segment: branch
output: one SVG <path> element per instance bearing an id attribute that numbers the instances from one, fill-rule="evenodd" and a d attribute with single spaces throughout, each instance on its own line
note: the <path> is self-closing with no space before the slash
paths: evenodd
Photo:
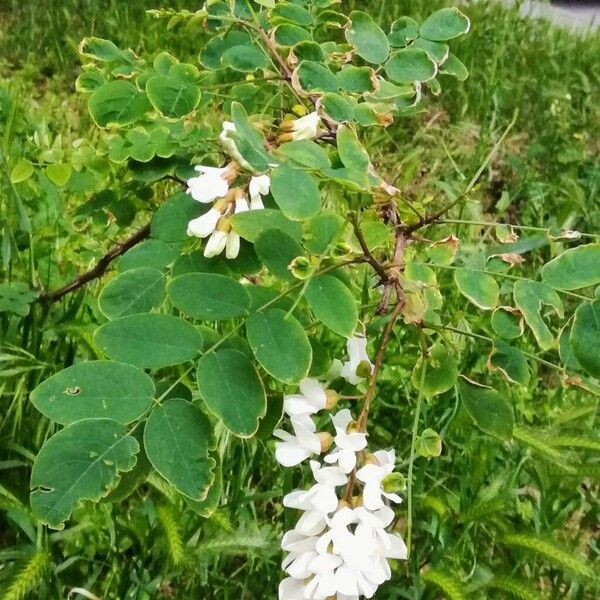
<path id="1" fill-rule="evenodd" d="M 134 246 L 148 237 L 150 233 L 150 224 L 147 224 L 122 242 L 112 247 L 98 262 L 93 268 L 79 275 L 66 285 L 53 291 L 43 292 L 39 297 L 39 301 L 46 303 L 51 303 L 59 300 L 66 295 L 82 287 L 92 280 L 102 277 L 112 262 Z"/>

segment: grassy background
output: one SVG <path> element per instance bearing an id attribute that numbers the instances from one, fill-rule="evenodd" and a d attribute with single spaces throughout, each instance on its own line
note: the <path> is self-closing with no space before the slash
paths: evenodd
<path id="1" fill-rule="evenodd" d="M 210 520 L 203 520 L 170 497 L 157 477 L 122 505 L 106 504 L 80 509 L 66 531 L 47 534 L 32 526 L 26 497 L 30 458 L 52 430 L 28 404 L 28 393 L 39 380 L 72 362 L 74 355 L 91 355 L 89 341 L 94 322 L 95 286 L 52 315 L 33 313 L 23 323 L 2 321 L 0 406 L 0 598 L 64 598 L 72 587 L 85 587 L 105 599 L 195 598 L 242 599 L 270 598 L 279 578 L 278 530 L 285 519 L 279 501 L 284 490 L 296 483 L 274 465 L 272 450 L 260 441 L 243 442 L 223 436 L 220 449 L 228 469 L 223 504 Z M 455 51 L 472 73 L 467 83 L 447 85 L 440 97 L 428 100 L 422 113 L 400 120 L 371 140 L 391 179 L 397 180 L 406 196 L 417 202 L 434 202 L 446 187 L 470 178 L 515 112 L 517 124 L 477 190 L 478 204 L 471 202 L 462 219 L 500 219 L 532 226 L 554 225 L 594 232 L 600 226 L 600 60 L 600 36 L 577 37 L 541 22 L 523 22 L 516 13 L 485 2 L 465 6 L 474 26 Z M 598 598 L 598 585 L 578 578 L 580 563 L 570 563 L 556 548 L 585 549 L 590 560 L 598 560 L 598 463 L 586 462 L 579 479 L 567 477 L 550 452 L 541 464 L 531 459 L 531 451 L 500 448 L 468 430 L 468 423 L 454 422 L 459 431 L 448 456 L 417 471 L 416 554 L 410 565 L 397 565 L 394 580 L 379 591 L 381 600 L 453 598 L 540 598 L 526 586 L 539 582 L 549 598 Z M 103 175 L 90 188 L 72 186 L 58 193 L 49 186 L 44 198 L 23 197 L 34 223 L 35 240 L 20 230 L 6 177 L 15 160 L 57 140 L 66 152 L 77 139 L 95 136 L 82 99 L 73 91 L 79 63 L 76 48 L 81 38 L 94 33 L 149 58 L 163 49 L 192 61 L 200 48 L 194 32 L 166 31 L 165 24 L 145 16 L 144 10 L 157 7 L 154 0 L 3 0 L 0 5 L 0 136 L 7 163 L 0 177 L 0 224 L 15 241 L 10 257 L 3 242 L 0 278 L 27 278 L 31 264 L 48 271 L 48 281 L 61 282 L 95 259 L 121 228 L 80 230 L 75 211 L 103 186 L 112 186 L 127 199 L 135 192 Z M 592 428 L 598 405 L 566 393 L 544 372 L 544 387 L 523 403 L 531 421 L 546 427 L 559 418 L 577 433 L 581 418 Z M 404 457 L 412 408 L 405 400 L 409 393 L 384 383 L 373 441 L 381 446 L 394 445 Z M 438 0 L 348 0 L 343 7 L 368 9 L 385 26 L 402 13 L 422 18 L 444 3 Z M 497 542 L 513 529 L 530 530 L 560 541 L 528 553 Z M 496 568 L 499 592 L 477 587 L 489 579 L 485 564 Z M 478 231 L 464 226 L 457 231 L 466 243 L 477 238 Z M 428 415 L 433 424 L 449 418 L 432 406 Z M 197 2 L 180 0 L 169 4 L 195 11 Z M 469 582 L 467 591 L 452 592 L 456 579 Z M 45 552 L 34 550 L 41 537 Z M 564 577 L 558 566 L 576 575 Z"/>

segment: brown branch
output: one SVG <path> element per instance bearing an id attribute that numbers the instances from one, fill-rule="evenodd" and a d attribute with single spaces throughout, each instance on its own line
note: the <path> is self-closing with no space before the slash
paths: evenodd
<path id="1" fill-rule="evenodd" d="M 89 270 L 75 277 L 71 282 L 55 290 L 44 292 L 39 296 L 39 300 L 45 303 L 51 303 L 59 300 L 66 295 L 82 287 L 91 281 L 102 277 L 112 262 L 133 247 L 148 237 L 150 233 L 150 224 L 147 224 L 121 243 L 115 245 L 100 259 L 96 265 Z"/>
<path id="2" fill-rule="evenodd" d="M 356 215 L 352 214 L 350 220 L 356 237 L 363 253 L 365 260 L 369 263 L 379 276 L 382 282 L 386 282 L 388 279 L 388 274 L 383 266 L 373 255 L 369 249 L 358 222 Z"/>

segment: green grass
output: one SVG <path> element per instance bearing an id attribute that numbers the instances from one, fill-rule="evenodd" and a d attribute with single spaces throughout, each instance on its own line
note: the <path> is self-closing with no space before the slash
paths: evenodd
<path id="1" fill-rule="evenodd" d="M 53 429 L 28 403 L 28 392 L 44 377 L 71 363 L 74 356 L 95 358 L 89 337 L 98 318 L 95 284 L 48 311 L 37 307 L 23 320 L 0 313 L 0 595 L 19 597 L 32 588 L 31 599 L 65 598 L 72 587 L 83 587 L 108 600 L 167 598 L 255 599 L 268 597 L 280 578 L 277 537 L 286 518 L 279 499 L 298 482 L 280 472 L 265 441 L 222 438 L 223 464 L 228 465 L 223 496 L 228 501 L 207 521 L 173 498 L 156 477 L 121 505 L 102 504 L 80 509 L 63 533 L 38 530 L 28 508 L 28 476 L 32 456 Z M 467 83 L 448 83 L 440 97 L 429 99 L 423 112 L 401 119 L 374 139 L 390 179 L 397 181 L 407 199 L 423 204 L 444 199 L 446 191 L 464 187 L 516 112 L 516 125 L 459 216 L 462 220 L 500 219 L 528 226 L 560 226 L 596 232 L 600 226 L 600 34 L 582 38 L 539 22 L 522 21 L 515 12 L 485 2 L 465 7 L 474 27 L 455 50 L 472 72 Z M 586 548 L 590 562 L 600 557 L 597 539 L 598 472 L 595 445 L 553 448 L 561 461 L 578 467 L 575 474 L 557 468 L 550 455 L 537 457 L 526 444 L 500 445 L 474 433 L 469 419 L 452 407 L 431 403 L 424 408 L 423 422 L 453 434 L 441 459 L 415 463 L 415 557 L 413 563 L 396 567 L 393 581 L 380 589 L 379 600 L 450 597 L 489 598 L 525 597 L 541 581 L 551 598 L 596 599 L 598 584 L 564 574 L 556 567 L 563 555 L 510 534 L 536 531 L 566 550 Z M 73 185 L 58 193 L 49 186 L 41 196 L 26 192 L 16 199 L 7 174 L 20 156 L 35 157 L 59 139 L 62 151 L 71 153 L 74 140 L 95 137 L 83 100 L 73 90 L 80 63 L 75 48 L 85 35 L 103 36 L 148 58 L 162 50 L 192 61 L 198 52 L 195 32 L 166 31 L 166 23 L 145 16 L 144 10 L 158 7 L 153 0 L 4 0 L 0 5 L 0 140 L 9 165 L 0 165 L 0 227 L 4 237 L 0 278 L 4 281 L 38 279 L 45 285 L 56 286 L 93 262 L 104 248 L 142 220 L 107 226 L 105 213 L 75 217 L 76 210 L 109 188 L 137 206 L 158 205 L 166 190 L 118 182 L 99 166 L 93 183 Z M 563 389 L 551 373 L 540 371 L 544 386 L 530 398 L 516 396 L 522 412 L 552 440 L 558 417 L 562 438 L 591 438 L 597 405 Z M 411 367 L 401 351 L 415 340 L 399 338 L 395 368 L 406 374 L 406 390 L 384 380 L 371 439 L 374 445 L 397 447 L 399 456 L 409 456 L 407 433 L 414 408 L 408 385 Z M 437 0 L 347 0 L 346 8 L 365 8 L 386 25 L 401 14 L 425 16 L 444 3 Z M 20 224 L 16 201 L 24 202 L 37 234 L 31 238 Z M 478 228 L 463 224 L 453 229 L 467 245 L 479 236 Z M 181 0 L 169 4 L 195 11 L 201 3 Z M 569 418 L 573 408 L 587 401 L 589 409 Z M 488 566 L 498 568 L 496 580 L 487 572 Z"/>

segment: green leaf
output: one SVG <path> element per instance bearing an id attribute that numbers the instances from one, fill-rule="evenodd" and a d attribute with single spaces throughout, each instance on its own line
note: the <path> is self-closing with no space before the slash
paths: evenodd
<path id="1" fill-rule="evenodd" d="M 432 60 L 436 62 L 437 65 L 440 65 L 446 61 L 449 55 L 449 48 L 447 44 L 439 42 L 435 42 L 421 38 L 419 38 L 412 43 L 411 48 L 419 48 L 424 50 Z"/>
<path id="2" fill-rule="evenodd" d="M 293 259 L 304 254 L 303 250 L 299 243 L 281 230 L 275 229 L 271 229 L 262 232 L 258 237 L 255 243 L 255 249 L 259 258 L 269 270 L 272 274 L 285 281 L 293 281 L 294 277 L 288 268 Z"/>
<path id="3" fill-rule="evenodd" d="M 224 275 L 207 273 L 189 273 L 176 278 L 169 282 L 167 289 L 169 297 L 174 306 L 190 317 L 211 321 L 218 321 L 232 319 L 247 314 L 250 304 L 250 298 L 244 286 L 236 280 Z"/>
<path id="4" fill-rule="evenodd" d="M 194 500 L 201 500 L 205 498 L 214 477 L 212 471 L 216 463 L 208 454 L 214 443 L 211 425 L 202 411 L 191 403 L 183 399 L 175 398 L 168 400 L 153 410 L 144 428 L 144 446 L 149 460 L 157 471 L 182 494 Z"/>
<path id="5" fill-rule="evenodd" d="M 55 163 L 49 164 L 46 168 L 46 174 L 50 181 L 59 187 L 65 186 L 68 182 L 71 176 L 72 172 L 72 168 L 70 164 L 62 163 Z"/>
<path id="6" fill-rule="evenodd" d="M 343 230 L 345 222 L 344 218 L 340 215 L 336 213 L 321 213 L 312 220 L 308 226 L 305 245 L 308 250 L 319 255 L 325 254 L 330 247 L 340 236 Z"/>
<path id="7" fill-rule="evenodd" d="M 249 47 L 252 45 L 252 40 L 246 32 L 236 30 L 232 30 L 222 37 L 217 36 L 210 38 L 206 45 L 201 51 L 199 55 L 199 62 L 206 68 L 212 70 L 217 70 L 222 68 L 221 60 L 226 51 L 236 46 Z"/>
<path id="8" fill-rule="evenodd" d="M 102 290 L 98 299 L 100 309 L 110 320 L 127 315 L 150 312 L 154 308 L 161 305 L 165 297 L 165 276 L 156 269 L 143 267 L 124 272 L 108 283 Z"/>
<path id="9" fill-rule="evenodd" d="M 581 304 L 576 310 L 569 340 L 571 348 L 575 357 L 585 371 L 595 378 L 600 378 L 600 299 L 593 302 Z"/>
<path id="10" fill-rule="evenodd" d="M 197 380 L 199 392 L 210 411 L 216 415 L 232 433 L 240 437 L 250 437 L 257 431 L 259 424 L 259 419 L 266 414 L 266 394 L 261 380 L 254 366 L 246 355 L 236 349 L 222 349 L 203 356 L 198 363 L 197 370 Z"/>
<path id="11" fill-rule="evenodd" d="M 173 263 L 179 255 L 179 248 L 175 245 L 166 243 L 160 240 L 155 240 L 151 239 L 143 242 L 130 249 L 119 260 L 117 264 L 120 272 L 135 269 L 142 267 L 148 267 L 158 269 L 163 268 Z"/>
<path id="12" fill-rule="evenodd" d="M 511 309 L 511 307 L 498 307 L 493 311 L 491 318 L 491 324 L 493 329 L 496 334 L 505 339 L 512 339 L 520 337 L 524 331 L 524 324 L 522 315 L 518 309 Z"/>
<path id="13" fill-rule="evenodd" d="M 419 36 L 419 27 L 417 22 L 409 17 L 405 16 L 398 19 L 392 23 L 391 30 L 388 36 L 389 44 L 394 47 L 406 47 L 411 41 L 416 40 Z"/>
<path id="14" fill-rule="evenodd" d="M 107 127 L 115 125 L 127 125 L 141 119 L 150 108 L 150 104 L 145 94 L 137 89 L 133 83 L 123 80 L 117 80 L 106 83 L 95 90 L 91 95 L 88 102 L 88 109 L 95 123 L 100 127 Z"/>
<path id="15" fill-rule="evenodd" d="M 334 332 L 344 337 L 350 337 L 357 327 L 358 319 L 358 311 L 352 294 L 346 286 L 338 279 L 330 275 L 321 275 L 311 279 L 306 287 L 305 294 L 309 306 L 317 319 Z"/>
<path id="16" fill-rule="evenodd" d="M 544 304 L 554 308 L 559 317 L 563 318 L 563 305 L 561 299 L 553 289 L 546 285 L 538 282 L 525 280 L 520 280 L 515 282 L 513 294 L 515 304 L 521 311 L 526 323 L 532 331 L 538 344 L 542 350 L 547 350 L 554 347 L 556 341 L 554 336 L 542 318 L 540 313 Z"/>
<path id="17" fill-rule="evenodd" d="M 360 94 L 374 92 L 378 85 L 375 73 L 373 69 L 369 67 L 358 67 L 350 65 L 343 68 L 337 74 L 338 81 L 343 89 L 350 93 Z"/>
<path id="18" fill-rule="evenodd" d="M 422 24 L 420 28 L 420 35 L 424 38 L 434 41 L 446 41 L 460 36 L 468 32 L 470 28 L 470 21 L 457 7 L 444 8 L 435 12 L 426 19 Z"/>
<path id="19" fill-rule="evenodd" d="M 229 49 L 224 52 L 221 59 L 222 66 L 230 68 L 237 71 L 251 73 L 259 69 L 265 68 L 269 65 L 269 61 L 266 55 L 257 47 L 253 45 L 240 45 Z"/>
<path id="20" fill-rule="evenodd" d="M 347 125 L 342 125 L 338 128 L 337 141 L 337 145 L 340 157 L 345 167 L 351 170 L 362 172 L 367 172 L 370 164 L 370 158 L 368 153 L 358 139 L 353 129 Z"/>
<path id="21" fill-rule="evenodd" d="M 316 180 L 307 172 L 285 164 L 281 164 L 271 172 L 271 185 L 270 190 L 273 197 L 285 216 L 292 220 L 297 221 L 309 219 L 317 215 L 321 207 L 320 191 Z"/>
<path id="22" fill-rule="evenodd" d="M 442 343 L 435 343 L 428 351 L 426 359 L 426 364 L 425 379 L 421 390 L 422 371 L 424 362 L 422 357 L 418 359 L 413 371 L 412 380 L 413 386 L 418 390 L 420 389 L 426 398 L 431 398 L 447 391 L 453 387 L 457 380 L 458 376 L 458 370 L 456 360 L 453 354 Z"/>
<path id="23" fill-rule="evenodd" d="M 32 291 L 26 283 L 18 282 L 14 282 L 10 284 L 4 283 L 0 283 L 0 312 L 10 312 L 23 317 L 29 315 L 30 304 L 34 302 L 38 295 L 37 291 Z"/>
<path id="24" fill-rule="evenodd" d="M 188 254 L 183 254 L 176 260 L 172 267 L 171 272 L 173 277 L 178 277 L 185 274 L 198 272 L 205 273 L 216 273 L 230 276 L 231 272 L 228 267 L 225 260 L 219 256 L 210 258 L 206 258 L 201 250 L 196 250 Z"/>
<path id="25" fill-rule="evenodd" d="M 509 382 L 527 386 L 530 378 L 530 372 L 526 357 L 520 350 L 500 340 L 495 340 L 493 349 L 489 357 L 488 362 L 489 367 L 493 370 L 498 370 Z"/>
<path id="26" fill-rule="evenodd" d="M 78 50 L 83 56 L 89 57 L 99 61 L 108 62 L 117 60 L 121 58 L 121 51 L 113 42 L 109 40 L 91 36 L 83 39 L 80 44 Z"/>
<path id="27" fill-rule="evenodd" d="M 144 372 L 133 366 L 116 362 L 99 360 L 78 363 L 69 367 L 45 380 L 32 391 L 30 397 L 33 404 L 39 411 L 51 420 L 64 425 L 84 419 L 93 418 L 110 418 L 122 424 L 127 424 L 141 417 L 151 405 L 155 390 L 153 381 Z"/>
<path id="28" fill-rule="evenodd" d="M 276 27 L 274 34 L 274 38 L 277 45 L 286 47 L 293 46 L 301 42 L 312 41 L 312 35 L 306 29 L 290 23 L 282 23 Z"/>
<path id="29" fill-rule="evenodd" d="M 497 306 L 499 298 L 499 286 L 493 277 L 488 274 L 466 269 L 456 270 L 453 278 L 458 289 L 469 301 L 482 310 L 492 310 Z"/>
<path id="30" fill-rule="evenodd" d="M 341 95 L 332 93 L 326 93 L 321 98 L 321 106 L 326 115 L 331 119 L 339 123 L 347 121 L 352 121 L 354 117 L 354 107 L 352 103 Z"/>
<path id="31" fill-rule="evenodd" d="M 437 67 L 435 63 L 424 50 L 417 48 L 405 48 L 394 53 L 387 62 L 385 66 L 386 72 L 391 79 L 399 83 L 425 82 L 434 78 L 437 72 Z"/>
<path id="32" fill-rule="evenodd" d="M 267 372 L 277 379 L 290 384 L 297 383 L 307 375 L 310 367 L 312 356 L 312 350 L 305 331 L 298 321 L 293 317 L 280 310 L 272 309 L 266 311 L 252 314 L 246 323 L 247 337 L 253 352 L 259 362 Z"/>
<path id="33" fill-rule="evenodd" d="M 85 419 L 71 424 L 51 437 L 42 447 L 34 462 L 31 475 L 31 506 L 37 518 L 52 528 L 60 529 L 76 507 L 84 500 L 98 501 L 119 484 L 119 473 L 129 471 L 135 466 L 139 445 L 136 439 L 128 434 L 124 426 L 111 419 Z"/>
<path id="34" fill-rule="evenodd" d="M 32 176 L 34 172 L 34 168 L 32 163 L 28 160 L 22 157 L 17 163 L 11 172 L 10 180 L 14 184 L 20 183 L 27 180 Z"/>
<path id="35" fill-rule="evenodd" d="M 215 452 L 210 455 L 217 464 L 213 471 L 214 475 L 214 480 L 204 500 L 196 501 L 184 495 L 184 500 L 189 507 L 197 514 L 207 519 L 217 510 L 221 498 L 223 485 L 222 469 L 222 465 L 217 462 L 218 456 Z"/>
<path id="36" fill-rule="evenodd" d="M 340 87 L 339 81 L 334 73 L 327 67 L 315 61 L 304 60 L 300 62 L 293 75 L 293 81 L 303 92 L 314 93 L 337 92 Z"/>
<path id="37" fill-rule="evenodd" d="M 443 74 L 455 77 L 459 81 L 464 81 L 468 78 L 469 74 L 467 67 L 453 54 L 449 53 L 448 57 L 440 68 L 440 73 Z"/>
<path id="38" fill-rule="evenodd" d="M 251 242 L 255 242 L 259 235 L 264 231 L 268 229 L 278 229 L 286 233 L 295 240 L 300 240 L 302 233 L 302 229 L 300 224 L 289 219 L 279 210 L 269 209 L 262 210 L 247 211 L 231 215 L 230 222 L 234 231 L 238 233 L 241 237 Z"/>
<path id="39" fill-rule="evenodd" d="M 158 314 L 139 314 L 119 318 L 103 325 L 96 330 L 94 337 L 95 344 L 112 359 L 132 364 L 141 368 L 158 368 L 178 364 L 194 358 L 202 346 L 202 337 L 192 325 L 184 320 L 170 315 Z"/>
<path id="40" fill-rule="evenodd" d="M 91 69 L 89 70 L 85 70 L 80 73 L 76 79 L 75 86 L 76 91 L 80 93 L 90 93 L 105 83 L 106 83 L 106 79 L 102 72 L 96 69 Z"/>
<path id="41" fill-rule="evenodd" d="M 201 215 L 206 210 L 206 206 L 196 201 L 189 195 L 184 192 L 179 192 L 164 202 L 159 207 L 153 214 L 151 224 L 151 237 L 166 242 L 179 242 L 188 239 L 187 232 L 187 226 L 189 221 Z"/>
<path id="42" fill-rule="evenodd" d="M 303 166 L 316 169 L 322 169 L 329 168 L 331 164 L 327 151 L 312 140 L 301 140 L 288 142 L 283 144 L 278 148 L 278 152 L 291 159 Z"/>
<path id="43" fill-rule="evenodd" d="M 231 116 L 237 131 L 229 133 L 234 141 L 239 152 L 242 156 L 256 171 L 261 172 L 265 171 L 270 167 L 272 160 L 264 149 L 265 141 L 263 137 L 251 122 L 243 105 L 238 102 L 232 102 L 231 107 Z"/>
<path id="44" fill-rule="evenodd" d="M 442 451 L 442 440 L 438 433 L 427 427 L 416 440 L 415 446 L 415 450 L 418 456 L 421 456 L 427 458 L 432 458 L 440 456 Z"/>
<path id="45" fill-rule="evenodd" d="M 388 57 L 390 48 L 387 36 L 368 14 L 360 11 L 352 11 L 349 16 L 350 21 L 346 29 L 345 34 L 346 40 L 354 47 L 356 54 L 368 62 L 379 65 L 385 61 Z"/>
<path id="46" fill-rule="evenodd" d="M 600 244 L 588 244 L 569 249 L 564 252 L 543 266 L 541 273 L 543 282 L 553 288 L 559 290 L 574 290 L 599 284 L 600 280 Z"/>
<path id="47" fill-rule="evenodd" d="M 512 407 L 498 391 L 492 388 L 478 384 L 463 377 L 459 382 L 459 387 L 464 407 L 475 423 L 483 432 L 501 439 L 510 439 L 513 433 L 514 423 L 514 417 Z"/>
<path id="48" fill-rule="evenodd" d="M 291 2 L 279 2 L 271 12 L 272 18 L 278 17 L 285 20 L 307 26 L 311 25 L 313 18 L 311 12 L 305 8 Z"/>
<path id="49" fill-rule="evenodd" d="M 200 88 L 194 83 L 169 75 L 155 75 L 148 80 L 146 84 L 146 92 L 149 99 L 153 106 L 164 116 L 168 118 L 177 119 L 182 117 L 192 112 L 197 106 L 201 98 Z"/>

